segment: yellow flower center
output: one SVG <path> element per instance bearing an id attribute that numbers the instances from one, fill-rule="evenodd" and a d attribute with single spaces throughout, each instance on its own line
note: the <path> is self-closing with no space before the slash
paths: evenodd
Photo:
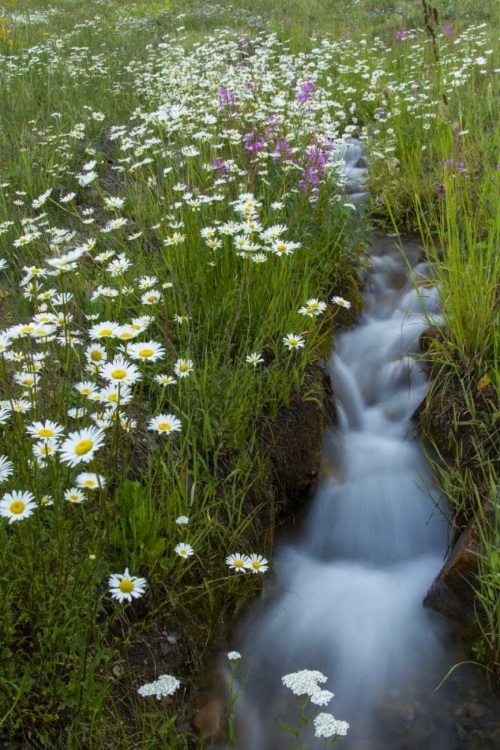
<path id="1" fill-rule="evenodd" d="M 180 370 L 181 372 L 185 372 L 189 371 L 189 365 L 186 363 L 184 363 L 180 365 Z"/>
<path id="2" fill-rule="evenodd" d="M 34 330 L 34 326 L 26 325 L 24 326 L 22 326 L 20 330 L 22 334 L 23 333 L 29 333 L 33 331 Z"/>
<path id="3" fill-rule="evenodd" d="M 251 568 L 257 569 L 257 570 L 261 568 L 261 563 L 257 561 L 252 561 L 251 566 L 253 567 Z"/>
<path id="4" fill-rule="evenodd" d="M 87 453 L 92 449 L 94 444 L 92 440 L 88 439 L 80 440 L 76 445 L 74 449 L 75 454 L 79 456 L 85 455 Z"/>
<path id="5" fill-rule="evenodd" d="M 13 501 L 10 505 L 10 509 L 11 513 L 16 514 L 21 514 L 24 510 L 26 506 L 26 505 L 23 501 L 19 500 L 15 501 Z"/>
<path id="6" fill-rule="evenodd" d="M 159 430 L 168 431 L 172 429 L 172 427 L 171 423 L 165 422 L 164 423 L 160 423 L 158 424 L 158 428 Z"/>
<path id="7" fill-rule="evenodd" d="M 113 332 L 111 328 L 100 329 L 99 334 L 101 336 L 108 336 L 112 335 Z"/>
<path id="8" fill-rule="evenodd" d="M 24 385 L 29 386 L 33 385 L 34 383 L 34 379 L 30 377 L 25 377 L 24 380 Z"/>
<path id="9" fill-rule="evenodd" d="M 146 358 L 150 357 L 154 354 L 154 350 L 150 348 L 143 348 L 138 351 L 139 356 Z"/>
<path id="10" fill-rule="evenodd" d="M 236 560 L 235 560 L 233 564 L 234 564 L 234 567 L 240 567 L 240 568 L 244 567 L 244 561 L 240 559 Z"/>
<path id="11" fill-rule="evenodd" d="M 101 361 L 102 359 L 102 354 L 100 351 L 96 350 L 92 351 L 90 356 L 92 361 L 97 362 Z"/>
<path id="12" fill-rule="evenodd" d="M 49 497 L 43 497 L 40 502 L 41 502 L 42 505 L 46 505 L 50 503 L 50 501 L 51 501 Z"/>
<path id="13" fill-rule="evenodd" d="M 134 583 L 129 579 L 123 579 L 119 584 L 119 589 L 124 593 L 131 593 L 134 589 Z"/>
<path id="14" fill-rule="evenodd" d="M 123 331 L 125 332 L 120 333 L 120 338 L 123 339 L 127 339 L 132 338 L 133 334 L 127 331 Z"/>
<path id="15" fill-rule="evenodd" d="M 113 402 L 118 402 L 118 394 L 116 393 L 110 393 L 108 397 L 108 401 Z"/>
<path id="16" fill-rule="evenodd" d="M 68 495 L 68 499 L 72 502 L 79 502 L 81 498 L 80 497 L 78 494 L 74 493 Z"/>
<path id="17" fill-rule="evenodd" d="M 289 341 L 290 345 L 295 346 L 297 345 L 298 341 L 296 338 L 290 338 Z"/>
<path id="18" fill-rule="evenodd" d="M 91 479 L 88 479 L 84 481 L 84 485 L 87 487 L 92 488 L 96 486 L 96 485 L 95 481 Z"/>
<path id="19" fill-rule="evenodd" d="M 111 372 L 111 377 L 114 379 L 118 379 L 120 380 L 125 378 L 127 374 L 126 370 L 119 368 L 115 369 Z"/>

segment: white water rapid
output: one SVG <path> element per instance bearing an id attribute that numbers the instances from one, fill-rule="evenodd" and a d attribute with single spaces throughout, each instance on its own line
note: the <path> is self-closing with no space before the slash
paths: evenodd
<path id="1" fill-rule="evenodd" d="M 422 606 L 423 597 L 442 564 L 447 547 L 447 521 L 437 505 L 438 498 L 411 419 L 429 384 L 417 357 L 419 336 L 427 326 L 439 320 L 439 300 L 416 242 L 406 242 L 403 249 L 392 237 L 374 237 L 371 249 L 371 269 L 366 279 L 364 312 L 358 326 L 338 336 L 330 368 L 339 419 L 338 427 L 326 436 L 321 481 L 301 534 L 274 555 L 274 580 L 253 615 L 248 617 L 237 645 L 243 656 L 237 672 L 245 695 L 238 700 L 238 750 L 282 750 L 292 747 L 292 737 L 279 727 L 279 719 L 298 724 L 298 699 L 280 683 L 283 674 L 304 669 L 321 670 L 329 679 L 323 687 L 336 693 L 329 706 L 320 709 L 352 725 L 341 746 L 355 750 L 420 749 L 449 750 L 449 728 L 444 721 L 423 718 L 417 714 L 450 666 L 445 647 L 447 626 Z M 315 739 L 311 729 L 300 735 L 311 749 L 323 747 L 323 740 Z M 355 144 L 348 154 L 346 170 L 355 165 L 361 153 Z M 362 170 L 355 169 L 351 192 L 359 191 Z"/>

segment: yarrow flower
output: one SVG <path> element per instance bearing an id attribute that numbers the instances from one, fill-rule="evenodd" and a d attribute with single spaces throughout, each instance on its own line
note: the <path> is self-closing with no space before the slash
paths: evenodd
<path id="1" fill-rule="evenodd" d="M 340 721 L 334 718 L 332 714 L 326 713 L 320 713 L 314 718 L 315 735 L 316 737 L 329 738 L 335 736 L 345 736 L 350 725 L 344 721 Z"/>
<path id="2" fill-rule="evenodd" d="M 160 676 L 155 682 L 145 684 L 138 689 L 138 694 L 143 697 L 154 695 L 159 700 L 163 697 L 172 695 L 180 686 L 180 681 L 171 675 L 165 674 Z"/>
<path id="3" fill-rule="evenodd" d="M 231 661 L 235 661 L 241 659 L 241 655 L 239 652 L 235 651 L 231 651 L 227 653 L 227 658 Z"/>
<path id="4" fill-rule="evenodd" d="M 111 596 L 116 599 L 121 603 L 125 600 L 132 601 L 132 598 L 140 598 L 144 593 L 147 583 L 146 579 L 130 575 L 128 567 L 123 574 L 112 574 L 108 580 Z"/>
<path id="5" fill-rule="evenodd" d="M 179 525 L 183 525 L 188 524 L 189 520 L 190 519 L 186 516 L 179 516 L 175 521 L 176 524 Z"/>
<path id="6" fill-rule="evenodd" d="M 294 673 L 290 673 L 282 677 L 282 683 L 296 695 L 306 695 L 311 696 L 320 691 L 318 683 L 323 683 L 327 681 L 327 677 L 319 671 L 305 669 Z"/>

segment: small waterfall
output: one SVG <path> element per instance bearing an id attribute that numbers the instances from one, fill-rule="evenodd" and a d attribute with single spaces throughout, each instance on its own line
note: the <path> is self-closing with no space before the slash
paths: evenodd
<path id="1" fill-rule="evenodd" d="M 420 261 L 421 250 L 415 242 L 405 243 L 404 256 L 392 237 L 372 238 L 372 270 L 366 284 L 365 310 L 359 325 L 338 337 L 330 365 L 340 418 L 338 427 L 326 436 L 325 461 L 335 458 L 333 470 L 327 465 L 300 537 L 276 552 L 274 580 L 251 617 L 247 618 L 238 647 L 244 656 L 239 669 L 245 680 L 244 696 L 239 703 L 239 750 L 288 750 L 292 739 L 278 727 L 280 718 L 296 725 L 298 700 L 281 685 L 281 675 L 303 669 L 321 670 L 329 679 L 325 687 L 337 694 L 326 710 L 352 725 L 341 746 L 355 750 L 386 750 L 390 749 L 448 750 L 451 727 L 447 720 L 415 719 L 416 706 L 423 706 L 450 666 L 446 643 L 447 625 L 422 607 L 423 596 L 442 564 L 447 547 L 447 524 L 410 417 L 429 386 L 416 355 L 419 337 L 428 324 L 428 316 L 439 322 L 439 293 L 428 281 L 428 269 Z M 386 717 L 400 704 L 420 727 L 419 739 L 401 741 L 401 715 L 396 728 L 387 726 Z M 346 153 L 346 173 L 354 173 L 353 193 L 362 189 L 362 175 L 355 165 L 362 154 L 357 146 L 351 146 Z M 323 745 L 306 731 L 302 740 L 317 748 Z M 414 286 L 409 266 L 423 286 L 417 291 Z"/>

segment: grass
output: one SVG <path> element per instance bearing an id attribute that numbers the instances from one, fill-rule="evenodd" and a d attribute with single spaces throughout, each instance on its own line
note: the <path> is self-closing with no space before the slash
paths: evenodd
<path id="1" fill-rule="evenodd" d="M 0 735 L 6 746 L 86 748 L 189 747 L 195 742 L 188 724 L 194 689 L 220 630 L 259 592 L 262 577 L 231 572 L 224 559 L 232 553 L 271 555 L 276 508 L 282 501 L 269 457 L 269 425 L 298 398 L 322 398 L 313 364 L 329 351 L 333 326 L 351 322 L 346 311 L 328 303 L 333 294 L 344 296 L 359 310 L 356 276 L 364 224 L 344 202 L 334 149 L 351 130 L 363 137 L 370 156 L 371 222 L 401 230 L 418 230 L 426 241 L 441 291 L 447 331 L 432 355 L 441 368 L 431 400 L 458 382 L 468 406 L 470 467 L 464 473 L 459 452 L 441 477 L 461 525 L 476 513 L 483 540 L 480 574 L 483 631 L 475 650 L 489 664 L 499 664 L 500 622 L 495 597 L 498 515 L 481 512 L 496 485 L 498 231 L 498 44 L 494 36 L 496 4 L 438 3 L 439 22 L 424 31 L 422 9 L 412 1 L 390 11 L 373 2 L 257 2 L 248 4 L 57 2 L 15 0 L 0 7 L 0 238 L 3 353 L 0 362 L 2 453 L 13 466 L 4 470 L 2 490 L 31 492 L 38 506 L 28 518 L 0 525 L 1 628 Z M 69 465 L 60 452 L 43 462 L 25 428 L 48 419 L 62 426 L 64 436 L 94 424 L 106 438 L 90 463 Z M 130 341 L 161 345 L 159 360 L 128 360 L 141 377 L 109 403 L 97 357 L 113 361 Z M 111 599 L 107 578 L 126 569 L 148 581 L 145 596 L 124 604 Z M 138 686 L 170 671 L 183 681 L 173 698 L 159 702 L 137 696 Z M 80 504 L 65 500 L 83 470 L 102 476 Z M 163 423 L 180 419 L 180 429 L 163 435 L 149 428 L 150 420 L 161 413 Z M 117 324 L 117 336 L 91 340 L 91 326 Z M 57 274 L 48 262 L 77 248 L 77 258 Z M 313 298 L 328 304 L 323 315 L 299 313 Z M 49 326 L 44 335 L 21 335 L 20 325 Z M 180 359 L 194 363 L 188 377 L 173 377 Z M 489 377 L 487 409 L 477 403 L 483 377 Z M 179 542 L 193 546 L 194 554 L 183 559 L 174 550 Z M 288 350 L 282 339 L 292 332 L 304 346 Z M 156 378 L 161 374 L 177 381 L 163 387 Z M 278 241 L 263 232 L 279 224 Z M 262 360 L 254 366 L 246 360 L 255 351 Z"/>

